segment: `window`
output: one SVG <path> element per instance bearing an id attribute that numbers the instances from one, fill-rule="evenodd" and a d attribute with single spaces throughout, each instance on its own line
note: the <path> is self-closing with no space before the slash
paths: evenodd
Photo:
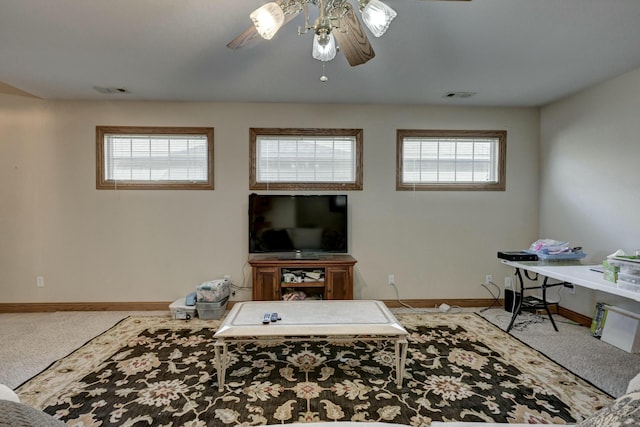
<path id="1" fill-rule="evenodd" d="M 491 190 L 504 191 L 506 186 L 506 131 L 424 130 L 397 130 L 397 190 Z"/>
<path id="2" fill-rule="evenodd" d="M 362 129 L 307 129 L 251 128 L 250 133 L 250 189 L 265 190 L 362 190 Z"/>
<path id="3" fill-rule="evenodd" d="M 195 127 L 124 127 L 96 126 L 96 189 L 197 189 L 214 190 L 213 174 L 213 162 L 214 132 L 213 128 Z"/>

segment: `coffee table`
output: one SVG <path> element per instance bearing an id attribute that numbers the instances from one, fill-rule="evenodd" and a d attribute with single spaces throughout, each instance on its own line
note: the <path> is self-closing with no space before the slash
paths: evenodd
<path id="1" fill-rule="evenodd" d="M 340 341 L 384 341 L 393 342 L 395 347 L 395 366 L 397 387 L 402 388 L 403 377 L 408 343 L 406 337 L 408 333 L 382 301 L 371 300 L 326 300 L 322 301 L 255 301 L 235 303 L 214 336 L 216 340 L 214 347 L 219 391 L 223 391 L 228 360 L 227 356 L 228 344 L 268 339 L 293 341 Z M 279 313 L 281 320 L 267 324 L 262 323 L 264 313 Z"/>

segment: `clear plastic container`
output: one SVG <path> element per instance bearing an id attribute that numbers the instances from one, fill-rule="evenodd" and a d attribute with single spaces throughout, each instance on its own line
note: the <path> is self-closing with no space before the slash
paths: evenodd
<path id="1" fill-rule="evenodd" d="M 622 272 L 618 274 L 618 279 L 621 280 L 631 283 L 636 284 L 640 284 L 640 275 L 636 275 L 623 273 Z"/>
<path id="2" fill-rule="evenodd" d="M 199 319 L 209 320 L 213 320 L 218 319 L 225 313 L 228 300 L 228 297 L 218 302 L 197 302 L 196 305 Z"/>
<path id="3" fill-rule="evenodd" d="M 620 267 L 620 273 L 632 275 L 636 275 L 636 276 L 640 275 L 640 261 L 635 260 L 635 257 L 628 257 L 627 259 L 611 258 L 608 259 L 609 263 L 616 266 Z"/>
<path id="4" fill-rule="evenodd" d="M 617 282 L 617 287 L 620 289 L 628 290 L 629 291 L 636 292 L 640 293 L 640 284 L 637 284 L 625 281 L 626 280 L 620 280 L 620 278 Z"/>
<path id="5" fill-rule="evenodd" d="M 169 305 L 169 306 L 173 319 L 187 320 L 191 319 L 195 317 L 196 307 L 194 306 L 187 306 L 185 303 L 185 298 L 180 298 Z"/>

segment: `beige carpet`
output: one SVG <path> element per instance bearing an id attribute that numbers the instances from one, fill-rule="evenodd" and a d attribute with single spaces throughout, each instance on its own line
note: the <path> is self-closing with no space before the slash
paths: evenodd
<path id="1" fill-rule="evenodd" d="M 558 315 L 553 315 L 559 330 L 554 331 L 548 317 L 528 313 L 524 313 L 517 318 L 517 322 L 511 334 L 576 374 L 616 397 L 622 396 L 625 392 L 630 380 L 640 373 L 640 353 L 629 353 L 612 345 L 591 336 L 589 328 L 577 325 Z M 500 309 L 486 311 L 482 315 L 486 318 L 503 329 L 507 327 L 512 314 Z"/>
<path id="2" fill-rule="evenodd" d="M 64 312 L 42 313 L 0 313 L 0 373 L 0 384 L 4 384 L 13 389 L 30 378 L 47 368 L 50 364 L 69 354 L 87 342 L 111 327 L 121 320 L 131 315 L 156 316 L 168 317 L 170 312 L 133 312 L 100 311 L 96 312 Z"/>

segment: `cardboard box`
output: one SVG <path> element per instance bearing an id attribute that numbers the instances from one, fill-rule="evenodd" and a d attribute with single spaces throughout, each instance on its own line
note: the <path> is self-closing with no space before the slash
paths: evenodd
<path id="1" fill-rule="evenodd" d="M 591 335 L 597 338 L 601 338 L 603 329 L 606 322 L 607 311 L 609 306 L 608 304 L 600 302 L 596 303 L 594 315 L 592 319 L 592 323 L 590 329 Z"/>
<path id="2" fill-rule="evenodd" d="M 617 347 L 630 353 L 640 353 L 640 314 L 636 313 L 613 306 L 609 306 L 607 311 L 606 320 L 602 333 L 601 340 Z"/>

